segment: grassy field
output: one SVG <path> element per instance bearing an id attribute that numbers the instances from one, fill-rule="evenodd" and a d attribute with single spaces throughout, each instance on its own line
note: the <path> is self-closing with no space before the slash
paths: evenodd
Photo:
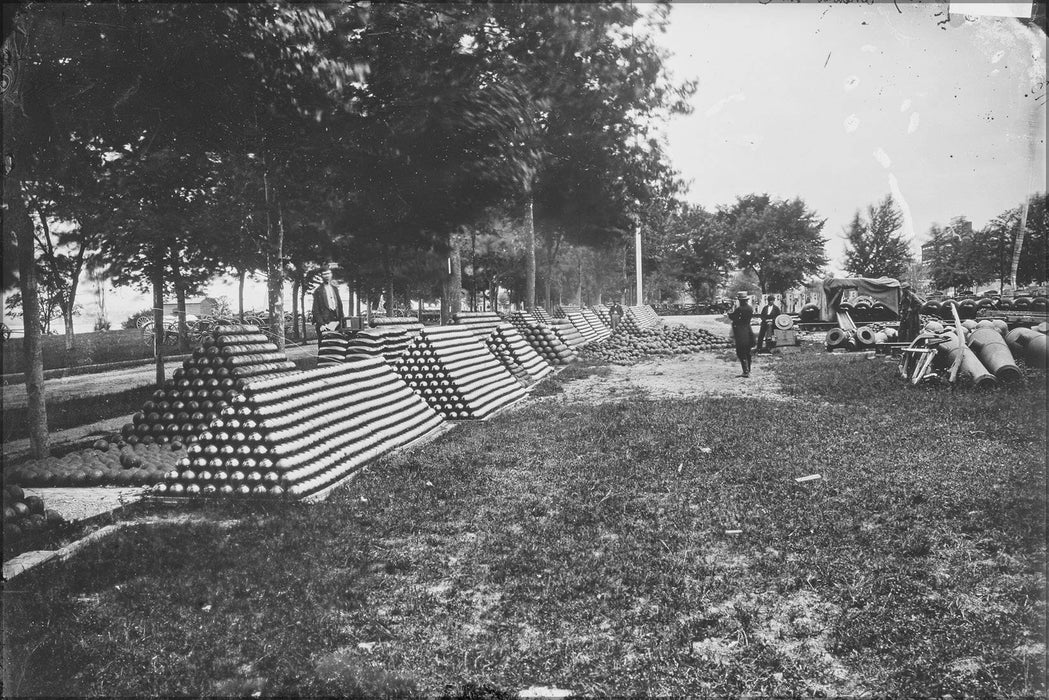
<path id="1" fill-rule="evenodd" d="M 1018 388 L 985 393 L 909 387 L 895 378 L 893 366 L 805 352 L 775 364 L 788 400 L 627 400 L 595 407 L 547 400 L 457 429 L 413 453 L 386 458 L 322 504 L 259 507 L 203 506 L 206 524 L 140 527 L 106 539 L 61 567 L 31 571 L 4 588 L 5 693 L 19 695 L 307 694 L 505 697 L 532 685 L 552 686 L 583 694 L 914 694 L 1045 695 L 1045 377 Z M 599 369 L 573 368 L 559 383 Z"/>

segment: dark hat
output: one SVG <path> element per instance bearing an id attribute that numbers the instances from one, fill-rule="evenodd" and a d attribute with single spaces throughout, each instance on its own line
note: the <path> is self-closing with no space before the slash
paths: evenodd
<path id="1" fill-rule="evenodd" d="M 749 300 L 749 294 L 745 292 L 738 292 L 736 296 L 737 299 L 741 300 L 745 299 Z"/>

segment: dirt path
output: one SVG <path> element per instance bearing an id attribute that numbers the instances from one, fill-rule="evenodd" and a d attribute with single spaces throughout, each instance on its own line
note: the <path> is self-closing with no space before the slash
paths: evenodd
<path id="1" fill-rule="evenodd" d="M 730 347 L 722 350 L 655 358 L 630 366 L 610 365 L 610 374 L 566 382 L 563 393 L 551 398 L 572 402 L 599 403 L 618 400 L 639 390 L 648 398 L 684 398 L 708 396 L 724 396 L 788 400 L 771 368 L 773 364 L 783 360 L 779 355 L 759 355 L 755 357 L 750 378 L 739 378 L 741 369 Z M 722 337 L 728 337 L 730 327 L 715 316 L 682 316 L 664 318 L 666 325 L 682 325 L 690 328 L 707 330 Z"/>
<path id="2" fill-rule="evenodd" d="M 156 370 L 152 363 L 130 368 L 117 369 L 104 372 L 45 380 L 44 385 L 44 392 L 46 401 L 63 401 L 78 398 L 104 395 L 121 392 L 138 387 L 155 384 Z M 25 408 L 27 401 L 25 384 L 16 384 L 2 387 L 1 393 L 4 408 Z M 311 347 L 288 347 L 286 353 L 291 360 L 316 356 L 317 349 L 315 344 Z M 165 377 L 170 378 L 175 370 L 183 365 L 181 361 L 168 361 L 165 365 Z"/>

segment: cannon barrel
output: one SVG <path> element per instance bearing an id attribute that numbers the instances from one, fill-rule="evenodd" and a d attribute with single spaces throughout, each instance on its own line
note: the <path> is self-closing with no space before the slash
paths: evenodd
<path id="1" fill-rule="evenodd" d="M 856 330 L 855 336 L 857 344 L 860 346 L 870 346 L 876 344 L 876 333 L 868 326 L 862 326 Z"/>
<path id="2" fill-rule="evenodd" d="M 958 353 L 962 353 L 961 364 L 959 368 L 959 376 L 968 377 L 976 388 L 985 388 L 994 386 L 996 382 L 994 375 L 987 369 L 972 350 L 965 345 L 963 340 L 952 334 L 947 341 L 939 345 L 937 349 L 946 364 L 951 367 L 958 357 Z"/>
<path id="3" fill-rule="evenodd" d="M 1046 335 L 1037 331 L 1027 328 L 1019 327 L 1013 329 L 1007 334 L 1005 339 L 1008 345 L 1016 355 L 1020 357 L 1030 366 L 1045 369 L 1047 365 L 1047 352 Z"/>
<path id="4" fill-rule="evenodd" d="M 846 331 L 840 328 L 834 328 L 827 332 L 825 339 L 827 349 L 833 349 L 847 346 L 850 339 L 850 334 Z"/>
<path id="5" fill-rule="evenodd" d="M 1022 375 L 1004 338 L 992 327 L 984 327 L 973 330 L 969 339 L 969 347 L 976 355 L 988 370 L 1000 381 L 1018 381 L 1022 379 Z"/>

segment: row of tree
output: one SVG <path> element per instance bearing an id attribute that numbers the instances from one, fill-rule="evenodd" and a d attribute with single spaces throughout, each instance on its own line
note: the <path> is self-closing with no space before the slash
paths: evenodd
<path id="1" fill-rule="evenodd" d="M 859 276 L 885 276 L 903 279 L 911 277 L 928 280 L 935 289 L 971 288 L 996 281 L 1013 286 L 1045 283 L 1047 279 L 1046 262 L 1049 221 L 1047 217 L 1047 193 L 1038 193 L 1031 196 L 1026 204 L 1003 212 L 980 229 L 974 229 L 971 221 L 963 216 L 953 217 L 945 227 L 935 223 L 930 228 L 919 271 L 915 274 L 915 259 L 903 228 L 903 216 L 890 194 L 876 204 L 868 206 L 865 217 L 858 210 L 845 232 L 846 249 L 845 268 L 849 273 Z"/>
<path id="2" fill-rule="evenodd" d="M 268 281 L 271 330 L 283 344 L 283 285 L 290 279 L 299 305 L 310 273 L 322 262 L 337 261 L 367 298 L 398 284 L 402 292 L 426 297 L 440 290 L 448 313 L 456 311 L 461 283 L 461 241 L 508 228 L 520 229 L 523 241 L 504 277 L 523 277 L 525 305 L 536 302 L 536 247 L 545 252 L 547 294 L 562 249 L 612 251 L 645 219 L 668 207 L 680 189 L 655 128 L 667 115 L 686 111 L 693 84 L 672 82 L 652 35 L 666 27 L 670 4 L 642 7 L 626 4 L 360 4 L 26 4 L 18 7 L 5 42 L 4 127 L 4 288 L 18 285 L 24 318 L 41 318 L 39 282 L 53 273 L 68 280 L 62 304 L 70 340 L 76 280 L 84 266 L 95 266 L 115 282 L 152 290 L 158 325 L 165 294 L 173 294 L 180 305 L 206 281 L 222 271 L 243 277 L 260 270 Z M 27 382 L 35 453 L 47 452 L 38 327 L 26 322 Z M 50 231 L 55 220 L 73 223 L 55 242 Z"/>

